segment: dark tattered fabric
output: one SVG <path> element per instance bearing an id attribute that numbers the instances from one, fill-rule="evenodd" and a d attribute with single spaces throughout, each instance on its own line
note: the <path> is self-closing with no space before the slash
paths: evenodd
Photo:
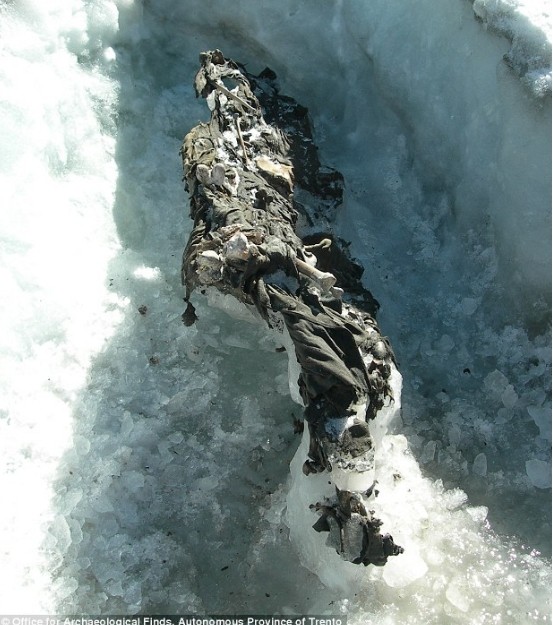
<path id="1" fill-rule="evenodd" d="M 346 415 L 351 406 L 365 390 L 367 386 L 367 377 L 365 367 L 354 334 L 345 320 L 319 302 L 316 307 L 310 307 L 292 296 L 270 287 L 270 298 L 273 309 L 279 311 L 283 316 L 294 345 L 298 361 L 301 367 L 301 384 L 306 404 L 322 396 L 334 407 L 336 415 Z"/>
<path id="2" fill-rule="evenodd" d="M 289 332 L 301 371 L 298 383 L 305 407 L 304 415 L 310 436 L 309 453 L 303 469 L 306 474 L 334 469 L 363 471 L 374 459 L 374 450 L 368 424 L 385 404 L 394 400 L 389 381 L 394 356 L 387 340 L 380 334 L 374 316 L 379 305 L 361 283 L 363 268 L 350 257 L 346 244 L 331 232 L 330 225 L 342 198 L 342 175 L 320 164 L 306 109 L 278 92 L 275 73 L 267 69 L 258 76 L 249 75 L 244 68 L 216 50 L 202 53 L 195 81 L 196 94 L 206 99 L 212 114 L 208 123 L 200 123 L 187 134 L 181 150 L 186 187 L 190 195 L 190 216 L 195 222 L 183 255 L 182 274 L 188 305 L 182 320 L 189 326 L 198 318 L 190 297 L 194 290 L 212 287 L 255 309 L 269 325 Z M 340 491 L 337 502 L 327 502 L 315 511 L 322 513 L 320 525 L 333 536 L 337 527 L 341 540 L 334 545 L 342 557 L 360 564 L 383 564 L 388 556 L 402 552 L 392 539 L 379 533 L 379 521 L 363 508 L 348 516 L 343 509 L 349 491 Z"/>

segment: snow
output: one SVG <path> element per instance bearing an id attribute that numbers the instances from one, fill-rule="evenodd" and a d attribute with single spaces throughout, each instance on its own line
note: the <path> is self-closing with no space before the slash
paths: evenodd
<path id="1" fill-rule="evenodd" d="M 0 279 L 4 303 L 0 310 L 0 493 L 0 612 L 9 613 L 347 613 L 349 623 L 542 622 L 550 618 L 551 468 L 550 230 L 551 122 L 550 75 L 551 21 L 547 3 L 516 0 L 420 0 L 235 2 L 106 0 L 29 0 L 0 4 Z M 405 551 L 383 568 L 355 566 L 340 560 L 310 528 L 317 518 L 305 507 L 325 491 L 324 477 L 301 474 L 305 452 L 292 432 L 292 419 L 302 416 L 297 403 L 297 366 L 274 348 L 289 345 L 287 336 L 270 335 L 245 307 L 211 293 L 199 303 L 197 325 L 184 327 L 180 259 L 190 226 L 178 152 L 184 133 L 208 116 L 206 104 L 194 97 L 192 81 L 200 51 L 218 47 L 256 72 L 268 65 L 277 72 L 282 90 L 310 108 L 322 161 L 344 173 L 347 197 L 333 225 L 365 268 L 364 282 L 381 303 L 380 325 L 393 344 L 403 378 L 402 412 L 378 433 L 376 514 Z"/>

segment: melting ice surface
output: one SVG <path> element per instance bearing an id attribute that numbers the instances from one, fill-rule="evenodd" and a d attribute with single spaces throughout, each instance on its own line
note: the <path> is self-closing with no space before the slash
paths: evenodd
<path id="1" fill-rule="evenodd" d="M 551 462 L 550 345 L 550 15 L 542 2 L 434 0 L 233 2 L 100 0 L 0 1 L 0 210 L 2 307 L 0 444 L 2 508 L 0 514 L 0 612 L 5 613 L 348 613 L 350 623 L 520 623 L 548 621 L 550 611 Z M 361 568 L 340 561 L 313 531 L 304 540 L 298 526 L 312 522 L 294 503 L 310 496 L 299 478 L 291 420 L 301 414 L 289 395 L 286 360 L 262 327 L 203 302 L 194 328 L 181 325 L 180 255 L 190 227 L 177 150 L 186 131 L 208 116 L 204 103 L 195 100 L 191 85 L 199 51 L 218 47 L 256 72 L 268 65 L 279 74 L 282 90 L 310 108 L 323 161 L 345 173 L 347 198 L 334 226 L 365 266 L 365 282 L 381 303 L 380 325 L 393 343 L 403 376 L 403 413 L 381 443 L 376 511 L 406 552 L 383 568 Z"/>

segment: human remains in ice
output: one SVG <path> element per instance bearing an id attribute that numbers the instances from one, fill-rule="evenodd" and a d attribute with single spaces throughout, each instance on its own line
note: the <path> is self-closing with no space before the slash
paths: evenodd
<path id="1" fill-rule="evenodd" d="M 313 529 L 330 533 L 328 541 L 344 559 L 356 563 L 381 565 L 403 551 L 388 534 L 380 534 L 380 524 L 368 507 L 374 480 L 375 436 L 370 432 L 382 409 L 396 400 L 390 381 L 396 364 L 388 340 L 380 334 L 374 317 L 378 304 L 359 282 L 363 270 L 350 258 L 345 244 L 330 233 L 330 223 L 342 197 L 342 175 L 320 165 L 306 109 L 278 92 L 273 71 L 267 69 L 255 77 L 217 50 L 202 53 L 195 81 L 196 94 L 206 99 L 211 113 L 210 122 L 197 125 L 186 136 L 181 151 L 184 173 L 194 225 L 183 256 L 182 274 L 188 305 L 182 321 L 193 324 L 197 316 L 190 300 L 193 291 L 214 288 L 255 310 L 268 326 L 290 336 L 290 357 L 299 363 L 298 384 L 309 434 L 309 452 L 302 469 L 306 476 L 327 471 L 336 488 L 336 494 L 310 506 L 320 517 Z"/>

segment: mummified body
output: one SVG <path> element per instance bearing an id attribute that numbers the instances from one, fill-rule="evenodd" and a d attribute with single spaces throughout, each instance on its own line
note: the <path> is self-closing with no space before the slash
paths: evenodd
<path id="1" fill-rule="evenodd" d="M 324 230 L 332 212 L 341 201 L 342 181 L 340 173 L 321 168 L 313 142 L 306 110 L 289 98 L 279 95 L 270 69 L 255 78 L 217 50 L 200 54 L 201 67 L 195 78 L 196 93 L 207 99 L 212 119 L 193 128 L 186 137 L 181 152 L 194 226 L 183 256 L 183 277 L 188 305 L 182 321 L 192 324 L 197 316 L 189 299 L 193 290 L 213 287 L 254 308 L 271 327 L 289 333 L 301 371 L 298 381 L 310 437 L 308 458 L 303 466 L 305 475 L 329 471 L 371 475 L 374 470 L 374 443 L 369 424 L 383 407 L 394 400 L 389 380 L 394 358 L 388 342 L 379 332 L 373 316 L 377 305 L 358 280 L 363 270 L 350 259 L 340 241 Z M 312 508 L 321 515 L 314 529 L 329 532 L 329 540 L 345 560 L 366 564 L 384 564 L 388 556 L 403 552 L 388 535 L 379 534 L 380 523 L 366 508 L 362 499 L 370 494 L 336 488 L 336 498 L 314 503 Z"/>

